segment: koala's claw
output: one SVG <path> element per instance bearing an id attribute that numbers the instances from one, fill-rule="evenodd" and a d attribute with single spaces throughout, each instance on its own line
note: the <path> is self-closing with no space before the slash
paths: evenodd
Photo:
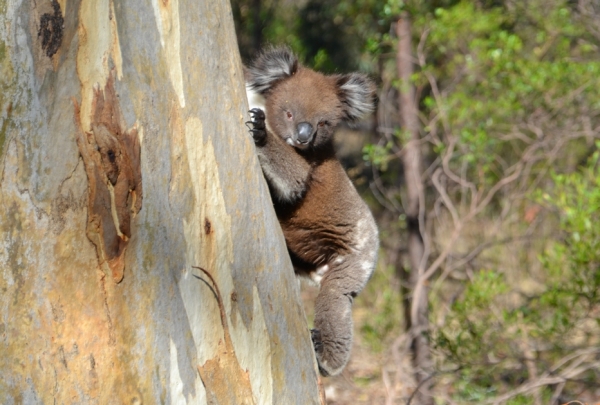
<path id="1" fill-rule="evenodd" d="M 316 353 L 321 353 L 323 349 L 323 342 L 322 344 L 321 334 L 320 330 L 316 329 L 311 329 L 311 339 L 313 343 L 314 349 Z"/>
<path id="2" fill-rule="evenodd" d="M 249 111 L 251 117 L 251 121 L 244 122 L 251 133 L 254 140 L 256 144 L 261 146 L 265 143 L 266 139 L 265 115 L 263 110 L 259 108 L 254 108 Z"/>
<path id="3" fill-rule="evenodd" d="M 321 366 L 320 360 L 322 355 L 323 349 L 323 345 L 320 330 L 316 329 L 311 329 L 311 338 L 316 355 L 317 359 L 318 368 L 321 375 L 326 377 L 331 375 L 326 369 Z"/>

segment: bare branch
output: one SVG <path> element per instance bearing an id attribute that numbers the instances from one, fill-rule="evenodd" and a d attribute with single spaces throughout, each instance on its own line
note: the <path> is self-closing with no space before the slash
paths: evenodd
<path id="1" fill-rule="evenodd" d="M 526 394 L 536 390 L 541 387 L 558 384 L 563 384 L 581 374 L 591 369 L 598 369 L 600 366 L 600 361 L 592 361 L 580 367 L 586 360 L 594 360 L 597 354 L 600 353 L 600 348 L 585 348 L 569 355 L 560 360 L 549 370 L 536 379 L 531 380 L 517 388 L 495 398 L 482 402 L 484 404 L 499 404 L 521 394 Z M 571 361 L 575 361 L 562 372 L 557 375 L 552 375 L 565 364 Z"/>

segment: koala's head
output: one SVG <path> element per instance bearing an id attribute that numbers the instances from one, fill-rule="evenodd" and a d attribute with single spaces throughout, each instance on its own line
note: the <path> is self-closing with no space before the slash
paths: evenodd
<path id="1" fill-rule="evenodd" d="M 355 121 L 374 109 L 375 84 L 364 75 L 357 73 L 327 76 L 300 65 L 295 55 L 288 48 L 274 48 L 261 54 L 245 72 L 246 85 L 248 89 L 264 97 L 264 106 L 268 128 L 277 135 L 281 137 L 289 144 L 299 149 L 316 148 L 331 142 L 334 129 L 340 121 Z"/>

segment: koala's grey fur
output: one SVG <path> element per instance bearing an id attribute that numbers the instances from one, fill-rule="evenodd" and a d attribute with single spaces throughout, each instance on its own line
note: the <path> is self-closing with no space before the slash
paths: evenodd
<path id="1" fill-rule="evenodd" d="M 334 375 L 340 373 L 349 359 L 352 339 L 352 319 L 351 308 L 354 297 L 361 291 L 371 276 L 376 263 L 379 243 L 377 227 L 370 211 L 355 189 L 335 155 L 333 144 L 333 130 L 341 120 L 353 121 L 373 110 L 375 89 L 373 82 L 365 76 L 357 73 L 327 76 L 300 65 L 295 55 L 288 48 L 275 48 L 262 53 L 245 72 L 245 77 L 252 118 L 249 122 L 262 168 L 270 188 L 276 210 L 296 272 L 311 278 L 321 286 L 315 304 L 315 318 L 312 336 L 320 371 L 324 375 Z"/>

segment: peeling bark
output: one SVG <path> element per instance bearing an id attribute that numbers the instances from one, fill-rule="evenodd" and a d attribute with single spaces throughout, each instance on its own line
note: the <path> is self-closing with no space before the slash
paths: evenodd
<path id="1" fill-rule="evenodd" d="M 126 130 L 118 99 L 114 87 L 114 74 L 111 74 L 104 90 L 94 89 L 93 114 L 91 121 L 92 131 L 84 133 L 81 126 L 79 105 L 75 102 L 75 121 L 79 130 L 77 134 L 77 144 L 86 169 L 89 187 L 87 237 L 94 243 L 101 266 L 106 262 L 110 270 L 114 283 L 120 283 L 124 276 L 124 258 L 125 250 L 131 234 L 131 220 L 140 211 L 142 204 L 142 184 L 140 160 L 140 147 L 137 127 Z"/>
<path id="2" fill-rule="evenodd" d="M 254 403 L 248 372 L 242 369 L 236 356 L 229 329 L 226 318 L 222 297 L 219 289 L 214 279 L 208 271 L 199 267 L 194 266 L 194 268 L 200 270 L 209 279 L 211 284 L 206 283 L 213 288 L 218 305 L 223 329 L 224 340 L 219 342 L 219 349 L 216 356 L 208 360 L 203 364 L 198 366 L 198 370 L 204 386 L 207 391 L 208 402 L 212 403 L 238 405 L 253 405 Z"/>

